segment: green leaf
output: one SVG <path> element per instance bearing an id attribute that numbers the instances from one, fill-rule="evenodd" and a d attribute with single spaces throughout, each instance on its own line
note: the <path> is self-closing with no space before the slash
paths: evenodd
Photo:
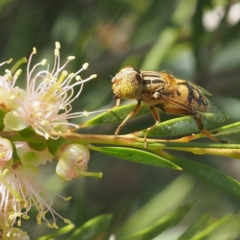
<path id="1" fill-rule="evenodd" d="M 91 145 L 90 149 L 98 151 L 108 155 L 133 162 L 159 167 L 164 167 L 179 170 L 181 169 L 173 163 L 166 159 L 162 157 L 155 154 L 150 153 L 146 151 L 141 150 L 132 148 L 118 147 L 92 147 Z"/>
<path id="2" fill-rule="evenodd" d="M 180 207 L 168 214 L 151 224 L 150 226 L 146 228 L 141 230 L 138 232 L 126 237 L 123 237 L 124 240 L 147 240 L 152 239 L 157 236 L 170 227 L 171 227 L 177 224 L 187 213 L 191 208 L 192 206 L 192 202 L 190 205 L 189 203 Z"/>
<path id="3" fill-rule="evenodd" d="M 168 154 L 164 154 L 164 157 L 168 159 L 185 170 L 185 171 L 189 172 L 198 177 L 204 181 L 226 192 L 228 192 L 238 197 L 240 197 L 240 183 L 235 179 L 234 179 L 227 175 L 217 170 L 202 164 L 193 161 L 178 157 L 175 157 Z"/>
<path id="4" fill-rule="evenodd" d="M 221 135 L 233 134 L 233 133 L 235 134 L 240 132 L 240 122 L 235 122 L 237 123 L 230 124 L 222 127 L 217 130 L 219 131 L 215 134 L 216 136 Z"/>
<path id="5" fill-rule="evenodd" d="M 182 240 L 191 239 L 192 235 L 193 236 L 203 228 L 203 226 L 205 226 L 209 225 L 210 221 L 214 220 L 213 219 L 209 214 L 205 214 L 199 218 L 193 222 L 193 223 L 178 239 L 178 240 Z"/>
<path id="6" fill-rule="evenodd" d="M 175 43 L 179 35 L 179 31 L 176 29 L 172 28 L 168 27 L 170 28 L 166 28 L 162 31 L 160 33 L 158 38 L 153 46 L 146 56 L 142 65 L 142 69 L 158 69 L 160 65 L 168 53 L 169 51 Z"/>
<path id="7" fill-rule="evenodd" d="M 233 216 L 229 221 L 226 221 L 222 226 L 221 224 L 221 228 L 217 228 L 217 231 L 212 232 L 210 236 L 209 235 L 209 240 L 221 239 L 223 235 L 224 237 L 224 239 L 232 240 L 235 239 L 239 239 L 240 233 L 239 223 L 240 221 L 240 215 L 238 212 L 238 214 Z"/>
<path id="8" fill-rule="evenodd" d="M 179 206 L 189 193 L 194 186 L 194 182 L 190 177 L 184 174 L 172 181 L 172 182 L 156 195 L 148 202 L 133 214 L 117 229 L 116 234 L 121 239 L 122 236 L 132 234 L 148 226 L 152 223 L 155 222 L 162 216 L 173 209 L 175 206 Z M 181 191 L 178 190 L 181 189 Z"/>
<path id="9" fill-rule="evenodd" d="M 148 136 L 170 137 L 188 135 L 194 133 L 199 133 L 199 130 L 197 126 L 196 122 L 192 116 L 184 116 L 182 117 L 176 117 L 170 120 L 166 121 L 160 123 L 150 131 L 149 130 Z M 119 122 L 123 121 L 126 117 L 134 108 L 137 104 L 129 104 L 125 105 L 111 109 L 99 115 L 80 125 L 81 128 L 86 127 Z M 204 119 L 202 119 L 205 129 L 214 129 L 222 125 L 221 123 L 212 122 Z M 141 104 L 140 110 L 133 118 L 146 114 L 150 114 L 149 108 L 143 104 Z M 146 129 L 139 133 L 139 136 L 143 136 L 146 130 Z"/>
<path id="10" fill-rule="evenodd" d="M 113 108 L 91 119 L 87 122 L 80 125 L 81 128 L 86 127 L 98 125 L 102 124 L 106 124 L 118 122 L 123 121 L 129 113 L 133 110 L 136 105 L 137 104 L 128 104 L 130 105 L 125 105 Z M 147 113 L 150 113 L 149 107 L 147 107 L 142 104 L 139 111 L 133 118 L 138 116 L 143 115 Z"/>
<path id="11" fill-rule="evenodd" d="M 150 131 L 149 130 L 148 136 L 172 137 L 178 136 L 189 135 L 195 133 L 200 133 L 196 121 L 195 121 L 193 116 L 183 116 L 185 117 L 180 117 L 176 118 L 166 121 L 160 123 Z M 202 119 L 204 126 L 205 129 L 213 129 L 221 125 L 220 123 L 217 123 Z M 141 133 L 143 134 L 146 132 L 144 131 Z"/>
<path id="12" fill-rule="evenodd" d="M 73 233 L 67 240 L 77 240 L 75 239 L 88 240 L 95 239 L 106 230 L 107 227 L 109 226 L 112 219 L 112 215 L 110 214 L 105 214 L 96 217 L 90 220 L 85 223 L 80 227 L 76 229 Z"/>
<path id="13" fill-rule="evenodd" d="M 190 240 L 199 240 L 204 239 L 219 228 L 225 223 L 231 219 L 232 217 L 232 215 L 228 215 L 214 222 L 210 225 L 209 224 L 206 228 L 195 235 L 192 237 L 188 239 Z"/>
<path id="14" fill-rule="evenodd" d="M 71 231 L 74 227 L 74 225 L 72 224 L 70 224 L 57 230 L 53 233 L 43 236 L 37 239 L 40 240 L 47 240 L 55 238 L 59 236 L 64 236 L 62 235 L 66 234 Z"/>

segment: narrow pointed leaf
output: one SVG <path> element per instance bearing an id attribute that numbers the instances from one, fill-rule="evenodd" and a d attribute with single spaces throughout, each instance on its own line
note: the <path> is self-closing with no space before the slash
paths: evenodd
<path id="1" fill-rule="evenodd" d="M 91 149 L 116 157 L 122 159 L 142 164 L 150 165 L 158 167 L 172 168 L 173 169 L 178 170 L 182 169 L 170 161 L 160 156 L 144 151 L 138 149 L 121 147 L 95 147 L 91 148 Z"/>
<path id="2" fill-rule="evenodd" d="M 191 240 L 200 240 L 204 239 L 208 236 L 215 231 L 225 223 L 231 219 L 232 217 L 232 215 L 228 215 L 218 220 L 213 223 L 197 234 L 190 238 L 188 239 Z"/>
<path id="3" fill-rule="evenodd" d="M 66 226 L 59 229 L 54 232 L 54 233 L 43 236 L 37 239 L 40 240 L 46 240 L 53 239 L 57 237 L 61 237 L 69 232 L 73 229 L 74 229 L 74 225 L 72 224 L 70 224 Z"/>
<path id="4" fill-rule="evenodd" d="M 191 173 L 206 182 L 224 191 L 232 194 L 238 197 L 240 197 L 240 183 L 235 179 L 234 179 L 227 175 L 217 170 L 202 164 L 193 161 L 178 157 L 175 157 L 167 154 L 166 153 L 165 157 L 177 165 L 181 167 L 186 171 Z M 170 156 L 166 157 L 166 155 Z"/>
<path id="5" fill-rule="evenodd" d="M 130 240 L 134 239 L 141 240 L 147 240 L 152 239 L 157 236 L 170 227 L 174 226 L 175 225 L 185 216 L 192 206 L 192 204 L 186 204 L 180 207 L 168 214 L 151 224 L 150 226 L 144 229 L 143 229 L 136 233 L 126 237 L 123 237 L 124 240 Z"/>
<path id="6" fill-rule="evenodd" d="M 194 221 L 189 227 L 178 239 L 179 240 L 183 240 L 190 239 L 195 235 L 201 230 L 202 230 L 204 226 L 206 226 L 211 220 L 212 222 L 212 217 L 208 214 L 204 214 L 204 215 Z"/>
<path id="7" fill-rule="evenodd" d="M 240 233 L 239 223 L 240 221 L 240 214 L 238 213 L 237 215 L 233 215 L 233 216 L 230 220 L 226 222 L 219 228 L 217 228 L 217 230 L 211 233 L 210 237 L 209 235 L 209 240 L 221 239 L 223 235 L 225 239 L 231 240 L 235 239 L 235 240 L 239 239 Z"/>
<path id="8" fill-rule="evenodd" d="M 136 103 L 134 104 L 125 105 L 113 108 L 91 119 L 87 122 L 80 125 L 81 129 L 83 127 L 96 126 L 94 125 L 107 124 L 112 123 L 119 122 L 125 119 L 128 114 L 133 110 L 136 105 Z M 139 111 L 134 117 L 140 116 L 145 114 L 150 113 L 150 109 L 142 104 Z"/>
<path id="9" fill-rule="evenodd" d="M 96 239 L 96 237 L 103 233 L 107 228 L 109 226 L 112 219 L 112 215 L 110 214 L 104 214 L 106 215 L 101 215 L 94 218 L 90 220 L 85 223 L 80 227 L 73 232 L 73 234 L 66 240 L 73 240 L 77 239 L 86 240 L 91 240 Z"/>
<path id="10" fill-rule="evenodd" d="M 150 131 L 149 130 L 148 136 L 171 137 L 189 135 L 195 133 L 199 133 L 199 130 L 196 122 L 192 116 L 185 116 L 183 117 L 179 117 L 168 120 L 160 123 Z M 214 129 L 222 125 L 222 124 L 209 121 L 202 119 L 204 126 L 205 129 Z M 144 131 L 141 133 L 145 133 L 145 129 Z"/>
<path id="11" fill-rule="evenodd" d="M 218 129 L 218 133 L 216 133 L 216 136 L 220 135 L 235 134 L 240 132 L 240 122 L 235 122 L 237 123 L 230 124 L 222 127 Z"/>
<path id="12" fill-rule="evenodd" d="M 161 191 L 156 195 L 148 202 L 133 214 L 117 229 L 116 234 L 120 238 L 128 233 L 128 234 L 132 234 L 139 231 L 144 228 L 145 228 L 158 219 L 163 216 L 168 212 L 172 211 L 175 206 L 179 206 L 189 193 L 194 186 L 194 181 L 190 177 L 184 174 L 177 178 L 169 184 Z M 178 190 L 181 189 L 181 191 Z"/>

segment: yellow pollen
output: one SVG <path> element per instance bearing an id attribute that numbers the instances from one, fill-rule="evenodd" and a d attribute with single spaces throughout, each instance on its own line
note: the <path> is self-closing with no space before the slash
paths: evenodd
<path id="1" fill-rule="evenodd" d="M 41 65 L 43 66 L 46 65 L 47 61 L 48 60 L 44 59 L 41 61 Z"/>
<path id="2" fill-rule="evenodd" d="M 53 227 L 49 222 L 47 225 L 49 228 L 53 228 Z"/>
<path id="3" fill-rule="evenodd" d="M 94 74 L 90 76 L 90 79 L 93 79 L 97 77 L 97 74 Z"/>
<path id="4" fill-rule="evenodd" d="M 85 71 L 88 67 L 90 65 L 88 63 L 84 63 L 82 67 Z"/>
<path id="5" fill-rule="evenodd" d="M 75 77 L 76 81 L 82 80 L 80 76 L 78 75 Z"/>
<path id="6" fill-rule="evenodd" d="M 68 201 L 72 199 L 72 197 L 70 196 L 65 198 L 64 197 L 64 201 Z"/>
<path id="7" fill-rule="evenodd" d="M 56 49 L 60 49 L 61 47 L 60 43 L 59 42 L 55 42 L 55 45 Z"/>
<path id="8" fill-rule="evenodd" d="M 17 224 L 20 228 L 21 224 L 21 220 L 18 220 L 17 223 Z"/>
<path id="9" fill-rule="evenodd" d="M 30 216 L 25 214 L 21 216 L 23 217 L 22 218 L 27 220 L 30 219 Z"/>
<path id="10" fill-rule="evenodd" d="M 55 229 L 59 229 L 59 228 L 56 223 L 53 223 L 53 228 Z"/>
<path id="11" fill-rule="evenodd" d="M 14 58 L 11 58 L 5 62 L 8 64 L 11 63 L 13 59 Z"/>
<path id="12" fill-rule="evenodd" d="M 67 59 L 70 60 L 74 60 L 75 58 L 75 56 L 68 56 Z"/>
<path id="13" fill-rule="evenodd" d="M 37 50 L 34 46 L 33 48 L 33 54 L 36 54 L 37 52 Z"/>
<path id="14" fill-rule="evenodd" d="M 67 76 L 70 78 L 72 78 L 74 75 L 74 73 L 72 73 Z"/>
<path id="15" fill-rule="evenodd" d="M 71 224 L 71 221 L 69 219 L 65 219 L 64 217 L 64 223 Z"/>

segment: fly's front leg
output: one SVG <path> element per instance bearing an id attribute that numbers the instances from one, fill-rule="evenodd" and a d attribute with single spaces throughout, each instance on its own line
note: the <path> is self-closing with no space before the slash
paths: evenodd
<path id="1" fill-rule="evenodd" d="M 141 101 L 138 101 L 137 105 L 135 107 L 127 116 L 123 121 L 118 127 L 115 132 L 115 135 L 116 137 L 122 128 L 126 123 L 129 119 L 139 112 L 141 104 Z"/>
<path id="2" fill-rule="evenodd" d="M 120 100 L 122 99 L 118 98 L 116 97 L 118 96 L 114 96 L 114 99 L 116 99 L 116 103 L 115 106 L 110 109 L 107 110 L 110 111 L 111 111 L 111 110 L 120 106 Z"/>
<path id="3" fill-rule="evenodd" d="M 160 120 L 159 114 L 158 113 L 156 109 L 152 106 L 151 105 L 150 109 L 155 121 L 155 124 L 148 128 L 147 128 L 146 132 L 144 136 L 144 146 L 147 147 L 147 140 L 146 142 L 147 138 L 148 132 L 154 128 L 155 126 L 159 124 Z"/>
<path id="4" fill-rule="evenodd" d="M 194 116 L 195 120 L 201 133 L 202 133 L 210 139 L 211 139 L 216 142 L 221 143 L 226 143 L 223 141 L 221 141 L 216 138 L 213 136 L 212 136 L 210 132 L 204 129 L 203 123 L 200 117 L 195 115 Z"/>
<path id="5" fill-rule="evenodd" d="M 118 107 L 120 104 L 120 100 L 122 99 L 118 98 L 116 99 L 116 103 L 114 107 L 112 108 Z"/>

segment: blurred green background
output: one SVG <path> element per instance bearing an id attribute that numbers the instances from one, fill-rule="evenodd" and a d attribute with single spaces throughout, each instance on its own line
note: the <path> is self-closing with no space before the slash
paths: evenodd
<path id="1" fill-rule="evenodd" d="M 81 74 L 83 78 L 95 73 L 99 76 L 85 85 L 79 100 L 74 103 L 74 109 L 81 111 L 85 110 L 92 111 L 100 109 L 108 109 L 115 105 L 111 88 L 111 78 L 124 66 L 129 65 L 148 70 L 166 70 L 171 72 L 179 78 L 192 81 L 205 88 L 214 95 L 210 99 L 221 111 L 225 115 L 229 117 L 226 124 L 239 121 L 240 89 L 240 2 L 232 0 L 198 0 L 150 0 L 146 1 L 124 0 L 71 0 L 67 1 L 59 0 L 1 0 L 0 5 L 1 16 L 0 27 L 0 55 L 2 61 L 12 57 L 16 60 L 29 55 L 33 47 L 38 48 L 38 55 L 34 57 L 35 61 L 45 58 L 52 59 L 55 40 L 61 42 L 61 58 L 63 63 L 68 55 L 75 55 L 77 59 L 69 64 L 68 71 L 77 71 L 85 61 L 90 64 L 89 68 Z M 103 179 L 84 178 L 65 183 L 57 177 L 54 170 L 56 163 L 49 164 L 43 169 L 44 175 L 40 181 L 45 183 L 48 189 L 65 196 L 71 195 L 73 199 L 69 202 L 63 204 L 57 196 L 54 202 L 55 210 L 78 226 L 91 218 L 103 213 L 112 213 L 117 216 L 124 212 L 122 219 L 116 219 L 116 226 L 165 188 L 172 181 L 184 173 L 126 162 L 93 152 L 92 151 L 89 166 L 89 171 L 103 172 Z M 222 217 L 230 213 L 238 213 L 240 207 L 239 200 L 189 175 L 186 181 L 178 188 L 172 198 L 177 198 L 179 192 L 188 189 L 185 198 L 179 200 L 178 204 L 195 200 L 195 204 L 188 216 L 178 226 L 156 239 L 172 239 L 192 222 L 207 212 L 216 217 Z M 220 170 L 239 180 L 240 163 L 236 160 L 222 157 L 202 156 L 177 152 L 173 154 L 198 161 Z M 44 225 L 38 226 L 35 221 L 23 221 L 22 229 L 27 230 L 33 239 L 51 231 Z M 154 123 L 153 117 L 149 115 L 130 121 L 124 129 L 122 133 L 147 127 Z M 118 124 L 84 129 L 80 132 L 88 133 L 113 134 Z M 232 143 L 240 143 L 239 133 L 224 139 Z M 162 121 L 176 117 L 171 115 L 161 114 Z M 157 208 L 164 209 L 164 203 Z M 61 226 L 61 219 L 57 223 Z M 82 122 L 87 120 L 82 118 Z"/>

